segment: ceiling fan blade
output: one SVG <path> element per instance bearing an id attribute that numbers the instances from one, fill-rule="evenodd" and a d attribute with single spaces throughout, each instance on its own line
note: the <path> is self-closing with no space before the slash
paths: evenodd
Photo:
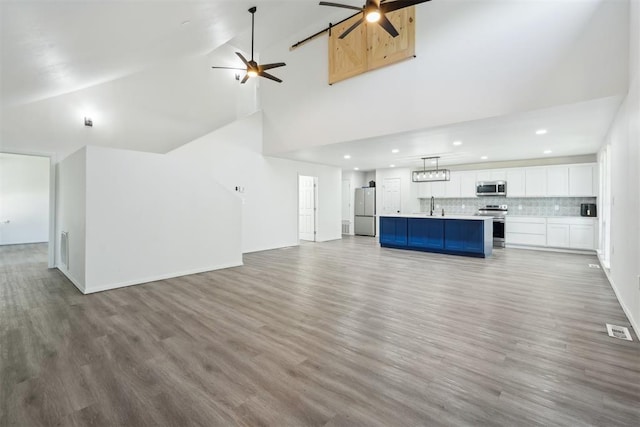
<path id="1" fill-rule="evenodd" d="M 241 84 L 245 84 L 248 79 L 249 79 L 249 75 L 247 73 L 242 80 L 241 83 Z"/>
<path id="2" fill-rule="evenodd" d="M 364 17 L 364 16 L 359 19 L 359 20 L 346 30 L 339 36 L 339 39 L 343 39 L 351 32 L 360 25 L 362 24 L 365 18 Z"/>
<path id="3" fill-rule="evenodd" d="M 363 8 L 354 6 L 336 3 L 320 1 L 319 5 L 327 6 L 344 8 L 349 9 L 356 10 L 360 11 Z"/>
<path id="4" fill-rule="evenodd" d="M 248 67 L 250 66 L 249 61 L 239 52 L 235 52 L 238 57 L 242 60 L 244 64 Z"/>
<path id="5" fill-rule="evenodd" d="M 282 83 L 282 80 L 268 73 L 264 72 L 259 72 L 258 76 L 264 77 L 271 80 L 275 81 L 279 83 Z"/>
<path id="6" fill-rule="evenodd" d="M 246 71 L 246 68 L 227 67 L 218 66 L 213 66 L 210 68 L 217 69 L 226 69 L 235 70 Z"/>
<path id="7" fill-rule="evenodd" d="M 378 23 L 381 27 L 385 29 L 392 37 L 396 37 L 400 34 L 398 32 L 391 22 L 386 16 L 386 15 L 382 14 Z"/>
<path id="8" fill-rule="evenodd" d="M 286 64 L 282 62 L 278 63 L 274 63 L 261 65 L 259 66 L 259 70 L 267 70 L 280 67 L 287 65 Z"/>
<path id="9" fill-rule="evenodd" d="M 380 5 L 380 9 L 383 13 L 386 13 L 397 10 L 412 6 L 430 1 L 431 0 L 398 0 L 390 2 L 386 2 Z"/>

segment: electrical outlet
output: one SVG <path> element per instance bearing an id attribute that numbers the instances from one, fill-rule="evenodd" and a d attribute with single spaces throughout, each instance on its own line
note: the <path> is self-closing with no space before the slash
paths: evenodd
<path id="1" fill-rule="evenodd" d="M 559 205 L 555 205 L 554 209 L 556 210 L 554 211 L 559 211 L 560 208 Z"/>
<path id="2" fill-rule="evenodd" d="M 518 205 L 518 210 L 522 210 L 523 209 L 522 205 Z"/>

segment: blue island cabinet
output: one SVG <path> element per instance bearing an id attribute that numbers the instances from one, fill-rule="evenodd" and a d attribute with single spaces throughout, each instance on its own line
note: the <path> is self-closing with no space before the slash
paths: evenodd
<path id="1" fill-rule="evenodd" d="M 424 220 L 420 218 L 408 218 L 408 246 L 413 247 L 422 248 L 444 249 L 445 224 L 444 226 L 445 220 L 437 219 Z"/>
<path id="2" fill-rule="evenodd" d="M 408 219 L 403 217 L 380 217 L 380 243 L 386 246 L 397 247 L 406 247 L 408 242 L 407 233 L 407 229 Z"/>
<path id="3" fill-rule="evenodd" d="M 478 257 L 486 257 L 492 255 L 493 239 L 493 218 L 476 218 L 472 219 L 448 217 L 382 216 L 380 220 L 380 245 L 384 247 Z"/>
<path id="4" fill-rule="evenodd" d="M 445 222 L 445 234 L 447 237 L 445 243 L 445 249 L 453 251 L 482 254 L 484 250 L 484 229 L 477 221 L 461 220 L 453 220 Z"/>

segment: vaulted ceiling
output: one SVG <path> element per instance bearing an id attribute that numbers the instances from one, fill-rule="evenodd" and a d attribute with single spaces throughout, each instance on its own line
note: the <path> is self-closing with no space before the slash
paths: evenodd
<path id="1" fill-rule="evenodd" d="M 568 103 L 594 102 L 594 114 L 600 111 L 599 128 L 585 127 L 590 136 L 601 134 L 618 98 L 625 94 L 627 75 L 628 10 L 625 1 L 605 0 L 570 1 L 436 0 L 418 6 L 418 58 L 330 87 L 326 83 L 326 43 L 319 39 L 292 52 L 288 47 L 302 38 L 348 15 L 348 11 L 319 6 L 315 0 L 191 1 L 0 1 L 0 150 L 65 155 L 87 143 L 163 153 L 259 109 L 264 109 L 267 140 L 277 140 L 270 151 L 301 159 L 310 147 L 395 136 L 406 139 L 439 128 L 486 118 L 512 115 Z M 285 61 L 288 65 L 277 74 L 286 81 L 282 84 L 252 81 L 240 86 L 231 72 L 210 69 L 211 65 L 239 66 L 234 50 L 250 50 L 250 17 L 246 9 L 256 4 L 256 50 L 263 62 Z M 388 124 L 379 119 L 367 127 L 361 121 L 375 113 L 388 117 Z M 84 128 L 81 119 L 90 114 L 94 120 L 94 128 Z M 431 97 L 423 104 L 417 96 L 426 94 Z M 377 96 L 369 89 L 384 86 Z M 421 108 L 425 119 L 417 122 Z"/>

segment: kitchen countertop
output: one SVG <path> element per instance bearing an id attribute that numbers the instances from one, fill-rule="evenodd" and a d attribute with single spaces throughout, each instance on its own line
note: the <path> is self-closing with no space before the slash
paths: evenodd
<path id="1" fill-rule="evenodd" d="M 586 219 L 597 220 L 598 218 L 599 217 L 595 217 L 573 216 L 559 216 L 561 215 L 553 216 L 547 216 L 525 215 L 517 215 L 509 214 L 505 216 L 507 217 L 516 218 L 536 218 L 557 219 Z"/>
<path id="2" fill-rule="evenodd" d="M 477 220 L 475 221 L 493 220 L 493 217 L 488 217 L 468 215 L 459 215 L 453 214 L 449 215 L 445 214 L 445 216 L 437 215 L 430 216 L 428 213 L 415 213 L 411 214 L 397 214 L 379 215 L 382 217 L 393 217 L 416 218 L 443 219 L 446 220 L 448 219 L 453 220 Z"/>

